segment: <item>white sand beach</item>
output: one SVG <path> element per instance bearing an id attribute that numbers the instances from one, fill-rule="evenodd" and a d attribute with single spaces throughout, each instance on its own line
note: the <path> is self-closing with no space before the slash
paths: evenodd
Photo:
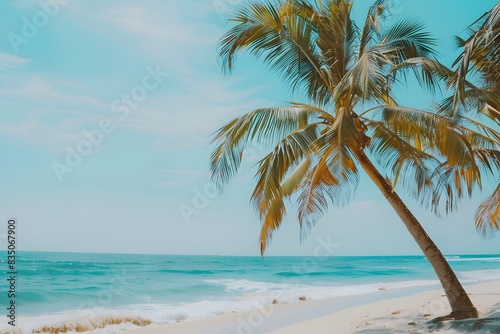
<path id="1" fill-rule="evenodd" d="M 439 325 L 429 322 L 434 318 L 447 315 L 450 311 L 446 298 L 441 290 L 434 290 L 393 298 L 394 292 L 381 291 L 377 296 L 359 296 L 311 301 L 302 301 L 294 303 L 270 305 L 262 309 L 241 313 L 229 313 L 206 319 L 191 321 L 182 321 L 174 324 L 152 325 L 140 329 L 128 330 L 126 334 L 158 334 L 163 333 L 190 334 L 256 334 L 260 333 L 287 334 L 312 333 L 316 334 L 337 333 L 346 334 L 350 333 L 369 334 L 396 333 L 481 333 L 485 334 L 500 333 L 500 281 L 469 285 L 465 287 L 479 311 L 481 318 L 461 321 L 447 321 Z M 325 310 L 334 309 L 336 305 L 344 308 L 325 315 Z M 372 302 L 368 301 L 374 298 L 390 298 Z M 349 307 L 348 304 L 358 304 L 354 307 Z M 399 291 L 401 295 L 409 292 Z M 361 306 L 364 299 L 368 302 Z"/>

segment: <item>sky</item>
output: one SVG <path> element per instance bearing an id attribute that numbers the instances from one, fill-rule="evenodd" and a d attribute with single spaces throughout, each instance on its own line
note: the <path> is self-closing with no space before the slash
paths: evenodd
<path id="1" fill-rule="evenodd" d="M 221 194 L 215 192 L 210 182 L 209 159 L 213 146 L 209 145 L 214 131 L 233 118 L 259 107 L 282 106 L 301 97 L 291 93 L 283 83 L 260 62 L 241 56 L 232 76 L 223 76 L 217 56 L 217 42 L 227 28 L 226 22 L 230 8 L 245 3 L 237 0 L 193 1 L 158 0 L 143 1 L 121 0 L 15 0 L 0 2 L 0 151 L 2 155 L 0 166 L 0 233 L 6 233 L 8 218 L 15 217 L 18 223 L 18 250 L 35 251 L 242 255 L 259 255 L 258 239 L 260 222 L 249 201 L 252 189 L 254 165 L 265 152 L 261 147 L 251 147 L 245 154 L 242 170 Z M 351 205 L 341 209 L 332 207 L 306 240 L 300 242 L 298 223 L 292 205 L 281 229 L 276 233 L 266 255 L 313 255 L 318 246 L 325 245 L 331 255 L 388 255 L 421 254 L 418 248 L 396 215 L 371 183 L 362 175 L 361 184 Z M 495 1 L 399 1 L 394 2 L 393 17 L 421 17 L 438 39 L 442 61 L 449 66 L 457 53 L 452 40 L 454 35 L 463 34 L 468 25 L 494 5 Z M 477 192 L 471 201 L 466 201 L 459 211 L 441 219 L 407 201 L 410 207 L 445 254 L 500 253 L 499 237 L 484 241 L 473 226 L 474 212 L 486 193 Z M 412 106 L 425 107 L 431 99 L 411 85 L 400 96 L 401 101 Z M 371 2 L 358 0 L 354 6 L 354 17 L 361 23 Z"/>

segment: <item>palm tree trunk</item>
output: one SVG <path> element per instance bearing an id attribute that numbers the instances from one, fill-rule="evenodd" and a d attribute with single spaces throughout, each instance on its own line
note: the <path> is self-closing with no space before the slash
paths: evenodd
<path id="1" fill-rule="evenodd" d="M 466 318 L 477 318 L 478 314 L 468 295 L 464 289 L 443 255 L 435 244 L 425 231 L 422 226 L 393 189 L 391 184 L 383 177 L 361 149 L 354 152 L 363 169 L 383 194 L 394 209 L 405 225 L 408 230 L 415 240 L 432 266 L 441 283 L 450 304 L 452 312 L 449 316 L 443 318 L 465 319 Z"/>

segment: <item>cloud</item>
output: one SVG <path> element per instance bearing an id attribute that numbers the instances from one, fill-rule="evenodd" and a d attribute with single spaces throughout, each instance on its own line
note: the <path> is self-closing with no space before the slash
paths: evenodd
<path id="1" fill-rule="evenodd" d="M 90 22 L 107 27 L 102 30 L 102 35 L 108 35 L 115 43 L 123 38 L 116 38 L 117 33 L 123 36 L 127 36 L 126 42 L 133 52 L 139 52 L 145 54 L 154 59 L 180 70 L 189 70 L 190 66 L 189 61 L 197 56 L 197 52 L 207 45 L 214 46 L 219 35 L 218 28 L 204 19 L 206 4 L 194 2 L 181 3 L 173 0 L 168 1 L 141 3 L 128 1 L 116 2 L 108 2 L 101 7 L 93 8 L 85 1 L 76 1 L 68 8 L 75 13 L 81 21 Z"/>
<path id="2" fill-rule="evenodd" d="M 23 143 L 30 146 L 60 151 L 69 143 L 77 141 L 82 137 L 81 130 L 86 126 L 96 125 L 106 112 L 110 114 L 109 104 L 83 93 L 81 84 L 65 78 L 60 78 L 25 70 L 15 70 L 17 71 L 0 73 L 0 105 L 3 110 L 0 125 L 0 135 L 9 138 L 16 138 L 15 143 Z M 22 64 L 21 60 L 16 59 L 14 63 Z"/>
<path id="3" fill-rule="evenodd" d="M 149 92 L 147 98 L 139 103 L 137 108 L 131 109 L 129 115 L 123 120 L 111 110 L 112 99 L 96 98 L 83 82 L 34 72 L 16 71 L 16 73 L 0 73 L 0 105 L 8 112 L 3 114 L 0 126 L 0 134 L 20 137 L 18 141 L 37 147 L 42 147 L 62 152 L 66 146 L 75 144 L 82 139 L 82 130 L 97 127 L 103 118 L 111 118 L 115 126 L 127 134 L 142 134 L 150 137 L 154 149 L 160 150 L 208 146 L 210 134 L 231 118 L 262 105 L 262 100 L 249 102 L 249 98 L 267 89 L 263 87 L 244 89 L 236 89 L 239 79 L 225 80 L 220 77 L 211 77 L 185 78 L 180 83 L 173 78 L 167 77 L 164 81 L 171 81 L 170 86 L 177 86 L 176 90 L 172 92 L 169 87 L 161 87 L 156 91 Z M 119 100 L 121 94 L 130 94 L 135 85 L 115 96 Z"/>
<path id="4" fill-rule="evenodd" d="M 220 33 L 216 23 L 210 23 L 210 12 L 213 8 L 205 3 L 184 4 L 176 1 L 153 2 L 147 4 L 128 1 L 97 3 L 74 0 L 65 5 L 65 16 L 74 26 L 68 27 L 73 39 L 80 39 L 80 33 L 95 34 L 94 38 L 104 45 L 121 40 L 124 44 L 116 48 L 116 56 L 123 54 L 138 54 L 120 66 L 126 66 L 126 72 L 103 63 L 101 67 L 77 77 L 55 72 L 58 68 L 53 66 L 46 68 L 47 60 L 39 54 L 30 54 L 31 59 L 0 52 L 0 64 L 11 71 L 0 71 L 0 106 L 10 113 L 1 115 L 0 136 L 17 138 L 16 142 L 61 152 L 69 145 L 73 145 L 82 139 L 82 130 L 97 127 L 101 119 L 110 117 L 120 131 L 119 136 L 140 135 L 151 144 L 150 149 L 157 150 L 200 148 L 208 147 L 211 134 L 227 121 L 246 112 L 270 103 L 264 98 L 254 98 L 270 89 L 270 85 L 247 88 L 243 77 L 223 78 L 216 62 L 215 42 Z M 142 79 L 146 72 L 139 74 L 134 69 L 154 68 L 159 62 L 162 69 L 172 73 L 157 90 L 148 92 L 148 97 L 123 120 L 111 111 L 111 102 L 122 94 L 129 94 L 134 87 L 134 80 L 127 88 L 126 81 L 130 78 Z M 58 60 L 62 67 L 74 67 L 70 53 L 65 53 L 65 57 Z M 83 58 L 92 57 L 92 49 L 86 50 L 82 41 Z M 38 40 L 43 43 L 47 35 L 39 35 Z M 121 87 L 118 94 L 113 93 L 115 87 Z M 23 6 L 32 2 L 22 1 Z"/>
<path id="5" fill-rule="evenodd" d="M 18 55 L 9 54 L 11 53 L 0 52 L 0 71 L 7 71 L 9 72 L 22 66 L 30 62 L 30 59 L 17 56 Z"/>
<path id="6" fill-rule="evenodd" d="M 258 92 L 264 91 L 267 87 L 261 87 L 246 89 L 234 89 L 234 81 L 226 81 L 222 78 L 200 78 L 195 82 L 188 83 L 182 86 L 182 91 L 178 93 L 171 93 L 165 90 L 154 92 L 136 109 L 132 110 L 127 118 L 119 126 L 123 128 L 157 136 L 177 136 L 185 142 L 181 146 L 187 146 L 184 139 L 189 138 L 191 145 L 202 146 L 207 146 L 209 141 L 208 137 L 223 124 L 235 117 L 263 105 L 263 101 L 259 99 L 249 101 L 252 96 L 256 96 Z M 158 138 L 158 148 L 167 148 L 179 145 L 178 141 L 167 143 Z M 172 77 L 166 80 L 174 80 Z"/>

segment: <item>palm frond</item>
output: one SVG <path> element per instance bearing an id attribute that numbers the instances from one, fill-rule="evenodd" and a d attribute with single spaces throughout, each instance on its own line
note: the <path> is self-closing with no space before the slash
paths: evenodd
<path id="1" fill-rule="evenodd" d="M 440 83 L 447 82 L 453 75 L 452 71 L 435 59 L 422 57 L 413 57 L 405 60 L 395 66 L 391 70 L 391 75 L 393 79 L 399 74 L 403 74 L 403 78 L 406 79 L 406 73 L 409 69 L 412 71 L 420 86 L 428 88 L 433 93 L 436 87 L 440 88 Z"/>
<path id="2" fill-rule="evenodd" d="M 291 172 L 287 178 L 282 182 L 281 187 L 283 196 L 288 197 L 300 187 L 306 175 L 309 170 L 313 160 L 309 157 L 305 157 L 294 169 L 292 173 Z"/>
<path id="3" fill-rule="evenodd" d="M 388 8 L 386 0 L 377 0 L 369 9 L 366 18 L 362 31 L 360 38 L 359 57 L 362 57 L 368 45 L 372 44 L 375 40 L 379 39 L 381 33 L 380 20 Z"/>
<path id="4" fill-rule="evenodd" d="M 457 38 L 458 45 L 463 51 L 453 64 L 456 69 L 455 74 L 450 82 L 449 87 L 454 87 L 454 100 L 453 109 L 456 109 L 459 105 L 465 101 L 467 85 L 467 76 L 472 73 L 479 73 L 485 90 L 494 90 L 498 92 L 500 87 L 500 4 L 499 2 L 488 12 L 483 15 L 470 26 L 470 35 L 467 39 Z"/>
<path id="5" fill-rule="evenodd" d="M 367 49 L 364 53 L 347 73 L 334 90 L 333 96 L 336 103 L 342 105 L 342 101 L 347 98 L 351 98 L 352 104 L 356 103 L 358 98 L 363 101 L 371 99 L 381 102 L 386 102 L 388 91 L 386 86 L 386 74 L 382 69 L 382 65 L 390 65 L 389 61 L 383 54 L 379 53 L 377 49 Z M 350 93 L 354 96 L 349 96 Z"/>
<path id="6" fill-rule="evenodd" d="M 475 221 L 476 228 L 481 232 L 484 237 L 488 236 L 489 234 L 493 234 L 500 229 L 500 183 L 491 195 L 484 201 L 481 204 L 476 212 Z"/>
<path id="7" fill-rule="evenodd" d="M 311 121 L 315 121 L 322 120 L 326 122 L 333 122 L 333 117 L 321 109 L 303 104 L 294 104 L 290 106 L 279 108 L 268 108 L 258 109 L 235 119 L 231 121 L 217 131 L 212 142 L 217 145 L 211 156 L 210 163 L 210 169 L 213 182 L 221 188 L 236 174 L 239 168 L 244 150 L 248 144 L 254 142 L 266 145 L 275 143 L 290 133 L 306 125 Z"/>
<path id="8" fill-rule="evenodd" d="M 435 213 L 439 214 L 441 203 L 445 203 L 445 209 L 447 213 L 453 211 L 465 196 L 470 197 L 474 189 L 482 187 L 483 176 L 481 170 L 492 174 L 497 163 L 496 157 L 499 144 L 497 139 L 498 133 L 487 126 L 468 118 L 458 116 L 451 118 L 421 110 L 394 106 L 384 108 L 380 118 L 386 127 L 413 146 L 440 159 L 440 163 L 435 170 L 431 179 L 433 188 L 430 205 Z"/>
<path id="9" fill-rule="evenodd" d="M 312 11 L 312 7 L 302 8 L 308 5 L 300 1 L 289 2 L 275 1 L 277 2 L 251 3 L 239 10 L 231 21 L 236 24 L 222 37 L 219 43 L 220 50 L 219 55 L 222 60 L 223 69 L 230 72 L 234 67 L 234 63 L 237 52 L 245 50 L 257 58 L 263 57 L 265 62 L 288 82 L 292 90 L 302 87 L 306 87 L 309 97 L 320 105 L 325 105 L 328 101 L 325 97 L 331 89 L 331 84 L 328 72 L 323 69 L 324 65 L 323 58 L 315 42 L 317 34 L 309 18 L 303 15 L 303 11 L 307 10 Z"/>
<path id="10" fill-rule="evenodd" d="M 451 119 L 429 112 L 417 109 L 397 106 L 389 106 L 382 109 L 381 117 L 385 125 L 400 136 L 412 144 L 420 146 L 428 150 L 432 150 L 438 154 L 446 158 L 449 164 L 464 165 L 474 166 L 473 149 L 470 142 L 472 142 L 484 145 L 494 144 L 494 141 L 465 127 L 460 126 Z"/>
<path id="11" fill-rule="evenodd" d="M 394 61 L 397 64 L 412 58 L 432 58 L 436 56 L 436 52 L 434 48 L 437 44 L 437 40 L 430 35 L 425 24 L 413 18 L 409 18 L 398 21 L 387 29 L 380 38 L 380 42 L 379 45 L 382 46 L 388 50 L 393 50 L 398 59 Z"/>
<path id="12" fill-rule="evenodd" d="M 434 172 L 435 186 L 433 197 L 432 208 L 435 213 L 438 213 L 440 205 L 443 201 L 443 196 L 446 213 L 454 211 L 461 201 L 466 196 L 471 197 L 474 188 L 482 189 L 482 182 L 483 178 L 489 175 L 495 177 L 500 170 L 500 151 L 496 149 L 474 148 L 472 152 L 474 158 L 473 165 L 450 164 L 444 161 Z"/>
<path id="13" fill-rule="evenodd" d="M 272 202 L 268 209 L 263 221 L 261 228 L 261 232 L 259 238 L 261 257 L 263 255 L 267 247 L 268 242 L 272 239 L 273 232 L 279 228 L 283 220 L 286 211 L 284 203 L 283 198 L 275 198 Z"/>
<path id="14" fill-rule="evenodd" d="M 474 154 L 476 161 L 476 163 L 481 170 L 485 173 L 494 176 L 500 171 L 500 151 L 495 149 L 475 149 Z"/>
<path id="15" fill-rule="evenodd" d="M 471 135 L 469 136 L 471 144 L 474 146 L 482 146 L 486 148 L 498 148 L 500 145 L 500 132 L 487 125 L 484 123 L 468 117 L 462 116 L 456 117 L 464 126 L 468 126 L 467 128 L 470 132 Z M 475 128 L 477 130 L 472 130 Z"/>
<path id="16" fill-rule="evenodd" d="M 480 88 L 468 83 L 466 89 L 461 94 L 461 102 L 458 103 L 455 95 L 447 98 L 440 102 L 437 108 L 440 114 L 452 118 L 458 115 L 470 114 L 472 112 L 476 112 L 477 114 L 484 115 L 500 125 L 500 91 L 486 89 Z"/>
<path id="17" fill-rule="evenodd" d="M 301 228 L 301 238 L 306 237 L 311 229 L 328 208 L 328 198 L 332 200 L 332 204 L 341 207 L 350 202 L 359 182 L 359 176 L 354 157 L 351 151 L 351 147 L 359 147 L 365 138 L 361 138 L 352 116 L 346 108 L 341 108 L 336 112 L 337 116 L 334 123 L 324 130 L 322 134 L 312 145 L 312 150 L 319 159 L 307 177 L 300 191 L 299 200 L 298 217 Z"/>
<path id="18" fill-rule="evenodd" d="M 440 162 L 437 158 L 430 154 L 425 152 L 424 148 L 420 143 L 416 142 L 412 145 L 407 142 L 397 134 L 393 132 L 381 122 L 367 120 L 366 123 L 368 127 L 371 140 L 369 148 L 371 153 L 377 157 L 377 161 L 386 169 L 391 171 L 392 184 L 395 189 L 400 180 L 404 190 L 408 193 L 423 206 L 429 206 L 434 187 L 433 180 L 433 172 Z"/>
<path id="19" fill-rule="evenodd" d="M 457 164 L 449 164 L 444 161 L 435 171 L 435 188 L 433 194 L 431 206 L 432 210 L 439 216 L 440 207 L 443 201 L 442 198 L 445 198 L 444 202 L 446 214 L 455 210 L 456 208 L 467 195 L 470 198 L 475 187 L 482 188 L 482 176 L 477 165 L 469 166 L 464 166 Z"/>
<path id="20" fill-rule="evenodd" d="M 261 255 L 263 256 L 269 242 L 272 238 L 273 232 L 279 228 L 283 220 L 286 210 L 284 203 L 284 199 L 288 197 L 300 187 L 308 171 L 311 164 L 311 160 L 309 157 L 305 157 L 300 164 L 297 165 L 293 171 L 281 184 L 281 197 L 276 198 L 266 205 L 266 212 L 262 220 L 261 232 L 259 238 Z"/>
<path id="21" fill-rule="evenodd" d="M 317 31 L 316 43 L 323 57 L 325 70 L 329 73 L 329 77 L 331 82 L 331 87 L 335 87 L 342 79 L 350 65 L 356 60 L 355 46 L 359 36 L 359 32 L 354 22 L 351 17 L 352 2 L 343 0 L 337 1 L 328 1 L 319 13 L 315 13 L 314 20 L 311 21 Z"/>
<path id="22" fill-rule="evenodd" d="M 327 164 L 327 156 L 323 156 L 314 166 L 307 175 L 300 190 L 298 201 L 298 216 L 301 232 L 301 240 L 305 237 L 309 231 L 324 214 L 328 208 L 328 199 L 333 200 L 335 197 L 335 189 L 339 184 L 338 180 L 333 175 Z"/>
<path id="23" fill-rule="evenodd" d="M 318 138 L 320 130 L 324 127 L 324 123 L 311 123 L 294 131 L 281 140 L 271 152 L 259 162 L 259 167 L 256 173 L 257 182 L 251 198 L 252 203 L 259 212 L 262 220 L 267 214 L 269 209 L 277 198 L 283 198 L 285 195 L 282 190 L 282 182 L 289 171 L 311 155 L 311 147 L 313 142 Z M 288 181 L 288 188 L 292 181 Z"/>

